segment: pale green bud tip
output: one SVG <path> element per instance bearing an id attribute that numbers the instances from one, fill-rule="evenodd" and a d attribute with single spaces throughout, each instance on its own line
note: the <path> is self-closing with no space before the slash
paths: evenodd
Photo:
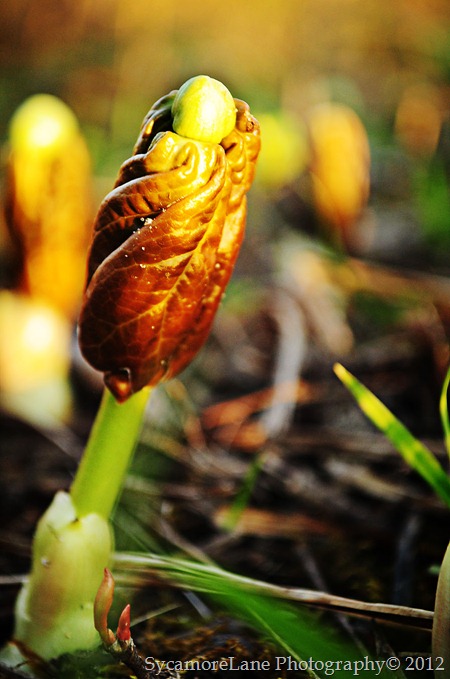
<path id="1" fill-rule="evenodd" d="M 236 106 L 232 96 L 228 89 L 219 81 L 204 75 L 200 75 L 192 78 L 185 82 L 177 92 L 172 106 L 173 126 L 174 131 L 181 136 L 198 141 L 218 143 L 234 129 L 236 121 Z"/>

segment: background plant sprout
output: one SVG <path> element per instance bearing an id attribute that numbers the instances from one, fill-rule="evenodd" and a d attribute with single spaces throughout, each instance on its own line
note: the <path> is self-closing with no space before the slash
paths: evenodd
<path id="1" fill-rule="evenodd" d="M 381 432 L 388 438 L 410 467 L 420 474 L 445 504 L 450 508 L 450 477 L 430 450 L 413 436 L 409 430 L 401 423 L 379 399 L 340 364 L 336 364 L 333 371 L 354 397 L 362 411 Z M 432 636 L 432 647 L 433 657 L 443 656 L 446 666 L 441 676 L 450 677 L 450 547 L 446 550 L 440 569 L 436 597 Z M 449 457 L 450 455 L 450 422 L 448 408 L 448 390 L 450 382 L 450 369 L 449 367 L 442 387 L 439 406 L 444 435 L 444 440 Z"/>

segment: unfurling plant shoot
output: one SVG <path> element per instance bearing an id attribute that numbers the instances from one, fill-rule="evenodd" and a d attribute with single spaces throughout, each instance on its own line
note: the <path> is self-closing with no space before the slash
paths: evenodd
<path id="1" fill-rule="evenodd" d="M 244 102 L 234 99 L 222 84 L 206 76 L 198 76 L 156 102 L 145 118 L 132 157 L 123 163 L 114 188 L 101 203 L 94 226 L 88 261 L 88 277 L 79 323 L 79 338 L 82 351 L 93 367 L 104 373 L 106 390 L 82 460 L 69 494 L 60 492 L 39 523 L 34 543 L 32 571 L 18 598 L 14 639 L 25 656 L 28 650 L 46 659 L 99 644 L 93 616 L 94 600 L 111 555 L 112 543 L 109 519 L 118 497 L 139 432 L 150 388 L 178 374 L 192 360 L 208 336 L 218 305 L 231 275 L 244 234 L 246 211 L 246 194 L 252 182 L 260 144 L 259 125 Z"/>

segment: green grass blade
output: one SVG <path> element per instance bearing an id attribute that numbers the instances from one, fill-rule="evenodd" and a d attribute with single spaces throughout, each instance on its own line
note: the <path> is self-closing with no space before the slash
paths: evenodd
<path id="1" fill-rule="evenodd" d="M 250 465 L 242 485 L 237 494 L 225 518 L 221 527 L 225 530 L 232 532 L 236 527 L 242 514 L 247 507 L 249 503 L 252 491 L 263 467 L 265 458 L 264 454 L 259 454 Z"/>
<path id="2" fill-rule="evenodd" d="M 336 664 L 345 660 L 350 663 L 356 663 L 362 658 L 359 650 L 347 640 L 341 639 L 336 632 L 316 614 L 304 608 L 296 607 L 291 604 L 268 597 L 235 589 L 226 584 L 227 594 L 212 597 L 222 608 L 224 607 L 235 616 L 245 621 L 258 631 L 280 650 L 278 658 L 273 658 L 272 665 L 279 670 L 286 669 L 295 675 L 309 662 L 311 669 L 310 676 L 322 677 L 327 676 L 324 665 L 329 662 L 329 666 L 336 667 L 334 675 L 339 676 L 345 673 L 342 667 Z"/>
<path id="3" fill-rule="evenodd" d="M 361 662 L 361 652 L 353 642 L 340 636 L 321 616 L 303 606 L 295 605 L 272 594 L 283 589 L 248 577 L 230 573 L 213 564 L 206 564 L 173 557 L 163 557 L 154 555 L 118 553 L 115 557 L 115 565 L 124 573 L 136 571 L 145 575 L 145 572 L 161 574 L 162 578 L 174 583 L 179 583 L 183 589 L 191 589 L 205 594 L 221 608 L 226 610 L 236 617 L 247 622 L 280 650 L 280 657 L 285 657 L 295 677 L 295 663 L 307 662 L 311 659 L 318 662 L 313 667 L 312 676 L 326 677 L 330 673 L 324 672 L 326 660 L 335 668 L 334 677 L 344 673 L 344 661 L 350 663 Z M 365 673 L 368 678 L 375 675 L 369 671 Z M 337 661 L 341 663 L 340 667 L 336 666 Z"/>
<path id="4" fill-rule="evenodd" d="M 449 368 L 446 375 L 443 385 L 440 398 L 440 414 L 443 428 L 444 432 L 444 439 L 447 451 L 450 457 L 450 423 L 448 409 L 448 390 L 450 382 L 450 368 Z"/>
<path id="5" fill-rule="evenodd" d="M 433 489 L 440 498 L 450 507 L 450 478 L 431 451 L 413 436 L 409 430 L 399 421 L 379 399 L 340 364 L 335 364 L 334 371 L 337 376 L 354 397 L 362 411 L 372 422 L 391 442 L 404 459 Z"/>

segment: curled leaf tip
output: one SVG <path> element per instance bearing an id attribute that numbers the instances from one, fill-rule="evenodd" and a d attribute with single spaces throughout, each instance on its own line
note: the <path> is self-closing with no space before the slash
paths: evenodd
<path id="1" fill-rule="evenodd" d="M 105 373 L 104 380 L 105 384 L 115 396 L 118 402 L 123 402 L 129 398 L 133 394 L 133 389 L 130 370 L 126 368 L 117 370 L 116 372 L 109 372 Z"/>
<path id="2" fill-rule="evenodd" d="M 260 145 L 259 126 L 245 102 L 233 99 L 234 117 L 232 129 L 219 143 L 204 142 L 180 136 L 172 130 L 172 109 L 178 93 L 172 92 L 155 103 L 145 118 L 131 158 L 123 163 L 115 187 L 103 201 L 95 222 L 88 262 L 88 280 L 79 321 L 79 341 L 82 352 L 91 365 L 104 373 L 105 383 L 119 402 L 143 388 L 174 377 L 186 367 L 206 340 L 219 304 L 234 267 L 245 230 L 246 196 L 253 180 Z"/>

